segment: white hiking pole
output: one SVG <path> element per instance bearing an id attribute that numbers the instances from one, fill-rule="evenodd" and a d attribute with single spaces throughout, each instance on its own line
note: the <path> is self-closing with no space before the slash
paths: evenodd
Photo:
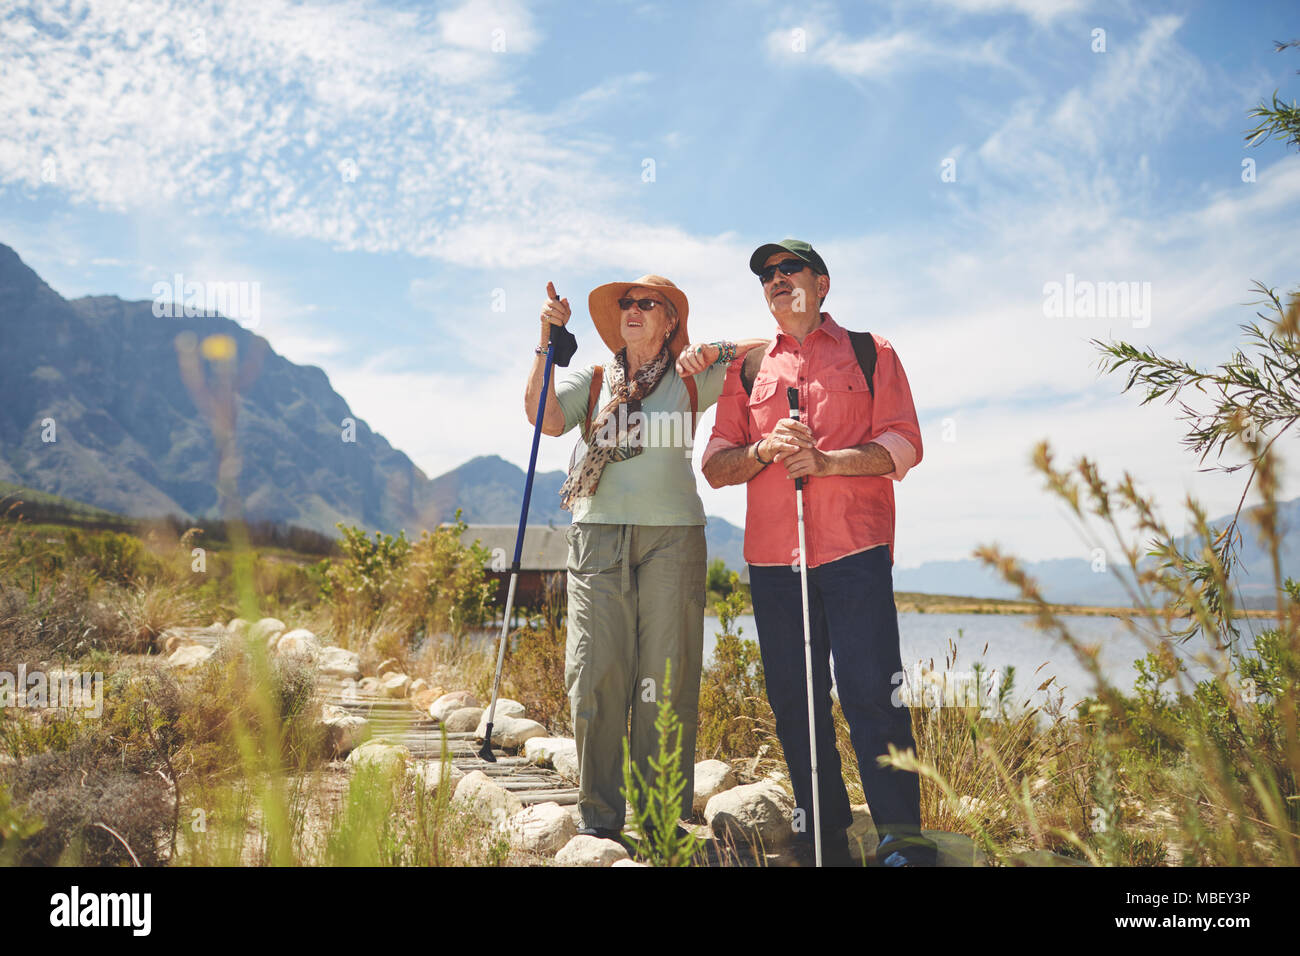
<path id="1" fill-rule="evenodd" d="M 520 570 L 521 555 L 547 397 L 553 365 L 558 364 L 566 367 L 576 345 L 572 339 L 572 334 L 561 326 L 550 325 L 543 379 L 536 418 L 529 462 L 508 588 L 490 704 L 485 730 L 484 744 L 477 755 L 487 762 L 497 762 L 491 746 L 495 711 L 518 575 Z M 567 354 L 557 362 L 557 348 L 562 348 Z M 548 286 L 552 300 L 559 301 L 553 286 Z M 561 345 L 566 336 L 571 344 L 568 349 Z"/>
<path id="2" fill-rule="evenodd" d="M 819 788 L 811 641 L 806 555 L 805 529 L 802 492 L 803 477 L 795 478 L 798 530 L 799 561 L 801 580 L 801 589 L 809 726 L 815 860 L 815 867 L 822 867 L 822 852 L 820 834 Z M 800 421 L 798 388 L 792 386 L 787 388 L 790 418 Z"/>

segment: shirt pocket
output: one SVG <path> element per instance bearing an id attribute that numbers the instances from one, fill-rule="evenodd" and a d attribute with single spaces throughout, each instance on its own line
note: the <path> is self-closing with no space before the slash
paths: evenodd
<path id="1" fill-rule="evenodd" d="M 830 447 L 847 447 L 868 442 L 871 435 L 873 401 L 861 369 L 827 372 L 816 381 L 812 394 L 811 425 L 816 433 L 832 432 L 838 440 Z"/>
<path id="2" fill-rule="evenodd" d="M 789 407 L 783 390 L 779 389 L 779 380 L 774 378 L 760 379 L 754 382 L 748 403 L 750 412 L 760 435 L 765 436 L 770 433 L 778 421 L 788 416 Z"/>

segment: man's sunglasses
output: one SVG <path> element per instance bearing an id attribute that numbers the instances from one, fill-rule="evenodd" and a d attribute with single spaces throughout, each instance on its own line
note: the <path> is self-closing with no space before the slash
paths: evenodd
<path id="1" fill-rule="evenodd" d="M 764 285 L 771 282 L 778 269 L 782 274 L 788 276 L 795 274 L 806 268 L 808 264 L 798 259 L 788 259 L 775 264 L 764 267 L 759 274 L 760 282 Z"/>
<path id="2" fill-rule="evenodd" d="M 628 310 L 632 308 L 634 304 L 643 312 L 649 311 L 656 307 L 663 307 L 664 303 L 654 299 L 649 298 L 635 299 L 628 297 L 624 297 L 617 300 L 619 306 L 621 310 Z"/>

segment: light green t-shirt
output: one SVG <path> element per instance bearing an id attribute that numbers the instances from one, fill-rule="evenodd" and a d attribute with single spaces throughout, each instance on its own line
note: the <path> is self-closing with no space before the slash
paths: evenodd
<path id="1" fill-rule="evenodd" d="M 641 403 L 645 421 L 646 445 L 640 454 L 623 461 L 610 461 L 603 470 L 594 496 L 572 499 L 573 522 L 652 525 L 704 525 L 706 521 L 693 470 L 689 394 L 675 368 L 670 367 L 654 391 Z M 585 419 L 594 365 L 558 380 L 555 391 L 565 416 L 565 434 L 578 427 L 575 437 L 581 439 L 581 424 Z M 728 366 L 718 363 L 695 376 L 699 414 L 715 404 L 721 394 Z M 593 420 L 612 398 L 609 383 L 610 363 L 606 363 L 600 395 L 592 414 Z"/>

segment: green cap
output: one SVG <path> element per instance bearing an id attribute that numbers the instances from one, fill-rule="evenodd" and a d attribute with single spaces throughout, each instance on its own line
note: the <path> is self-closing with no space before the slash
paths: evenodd
<path id="1" fill-rule="evenodd" d="M 755 275 L 759 275 L 767 258 L 776 253 L 787 252 L 796 256 L 809 264 L 817 272 L 824 275 L 829 275 L 828 269 L 821 257 L 808 242 L 786 237 L 778 243 L 768 243 L 756 248 L 750 259 L 750 268 Z"/>

